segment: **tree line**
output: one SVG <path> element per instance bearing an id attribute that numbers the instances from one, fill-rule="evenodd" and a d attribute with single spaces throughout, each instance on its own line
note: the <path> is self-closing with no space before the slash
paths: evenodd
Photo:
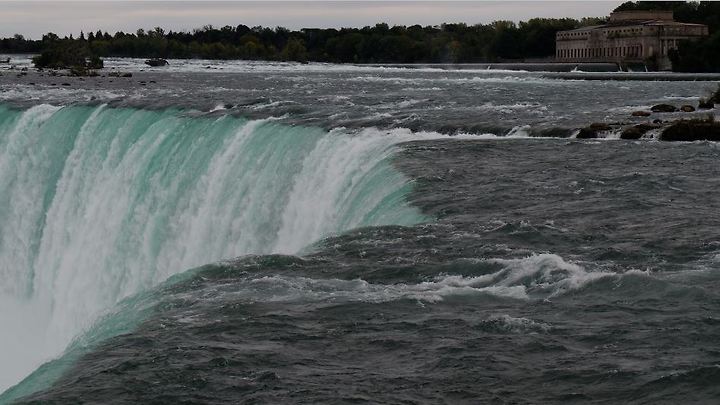
<path id="1" fill-rule="evenodd" d="M 345 63 L 450 63 L 493 62 L 554 57 L 555 50 L 555 32 L 601 23 L 605 20 L 595 18 L 575 19 L 552 19 L 538 18 L 523 22 L 499 21 L 488 24 L 444 24 L 437 26 L 390 26 L 384 23 L 359 28 L 290 30 L 286 28 L 250 27 L 242 25 L 217 28 L 209 25 L 191 32 L 165 31 L 160 27 L 146 31 L 141 29 L 134 33 L 81 32 L 77 37 L 62 37 L 49 32 L 39 40 L 26 39 L 19 35 L 0 40 L 0 53 L 37 53 L 54 50 L 58 53 L 69 47 L 73 53 L 104 57 L 182 58 L 231 59 L 293 61 L 311 61 Z"/>

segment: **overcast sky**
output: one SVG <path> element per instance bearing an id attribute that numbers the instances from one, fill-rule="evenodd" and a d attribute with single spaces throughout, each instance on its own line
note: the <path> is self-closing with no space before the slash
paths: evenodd
<path id="1" fill-rule="evenodd" d="M 433 25 L 445 22 L 486 23 L 496 20 L 524 20 L 534 17 L 567 17 L 604 16 L 622 2 L 618 1 L 254 1 L 111 1 L 104 0 L 92 1 L 0 1 L 0 36 L 6 37 L 17 33 L 36 39 L 45 33 L 54 32 L 62 36 L 74 33 L 102 30 L 113 33 L 117 31 L 135 32 L 139 28 L 147 29 L 159 26 L 169 30 L 189 30 L 209 24 L 217 26 L 244 24 L 250 26 L 260 25 L 273 27 L 282 26 L 293 29 L 312 27 L 360 27 L 381 22 L 406 25 Z"/>

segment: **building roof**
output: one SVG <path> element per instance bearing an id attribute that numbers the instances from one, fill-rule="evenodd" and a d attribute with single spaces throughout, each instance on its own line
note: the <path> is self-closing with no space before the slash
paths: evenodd
<path id="1" fill-rule="evenodd" d="M 704 24 L 686 23 L 664 20 L 623 20 L 625 21 L 610 22 L 606 24 L 582 27 L 577 29 L 560 31 L 558 32 L 582 32 L 605 28 L 629 27 L 638 26 L 705 26 Z"/>
<path id="2" fill-rule="evenodd" d="M 678 27 L 682 26 L 693 27 L 701 26 L 706 27 L 706 25 L 689 23 L 678 22 L 674 21 L 674 16 L 673 11 L 667 10 L 629 10 L 623 11 L 611 12 L 608 23 L 597 25 L 577 28 L 572 30 L 559 31 L 560 33 L 569 32 L 583 32 L 606 28 L 648 26 L 673 26 Z"/>
<path id="3" fill-rule="evenodd" d="M 670 10 L 627 10 L 625 11 L 616 11 L 611 13 L 609 19 L 610 23 L 615 23 L 624 21 L 641 20 L 674 21 L 674 13 Z"/>

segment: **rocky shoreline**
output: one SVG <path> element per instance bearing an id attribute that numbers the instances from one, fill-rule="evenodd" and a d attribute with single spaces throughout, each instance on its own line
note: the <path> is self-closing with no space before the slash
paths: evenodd
<path id="1" fill-rule="evenodd" d="M 670 104 L 659 104 L 651 107 L 649 111 L 640 110 L 632 112 L 631 116 L 636 118 L 640 117 L 655 118 L 650 121 L 639 123 L 617 122 L 609 123 L 597 122 L 579 129 L 576 138 L 581 139 L 589 139 L 615 137 L 619 134 L 619 139 L 634 140 L 645 138 L 650 138 L 662 141 L 720 141 L 720 121 L 715 120 L 715 106 L 720 104 L 720 85 L 717 91 L 709 97 L 700 99 L 697 107 L 690 105 L 677 106 Z M 668 117 L 668 114 L 677 113 L 694 113 L 698 111 L 707 111 L 707 116 L 700 117 L 696 114 L 690 117 Z"/>

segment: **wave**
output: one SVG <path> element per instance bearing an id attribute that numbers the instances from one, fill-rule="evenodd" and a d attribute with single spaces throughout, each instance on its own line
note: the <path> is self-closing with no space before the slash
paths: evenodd
<path id="1" fill-rule="evenodd" d="M 0 342 L 0 358 L 18 360 L 0 365 L 0 390 L 10 386 L 42 362 L 59 354 L 72 338 L 89 326 L 100 314 L 124 298 L 155 285 L 181 271 L 218 260 L 246 254 L 297 253 L 320 238 L 352 228 L 386 224 L 411 225 L 428 219 L 404 201 L 413 184 L 391 165 L 396 144 L 417 138 L 410 132 L 367 129 L 355 134 L 339 128 L 328 132 L 319 128 L 282 125 L 274 120 L 246 120 L 225 115 L 194 117 L 177 110 L 150 111 L 102 106 L 58 106 L 40 105 L 22 111 L 0 105 L 0 278 L 4 281 L 0 287 L 0 324 L 9 325 Z M 22 348 L 7 342 L 32 342 Z"/>
<path id="2" fill-rule="evenodd" d="M 277 273 L 272 270 L 279 263 L 281 267 L 303 267 L 304 263 L 291 260 L 283 261 L 282 257 L 261 257 L 259 261 L 248 258 L 236 264 L 228 263 L 218 269 L 214 268 L 194 274 L 205 282 L 180 287 L 186 300 L 201 299 L 204 305 L 217 299 L 219 305 L 229 300 L 235 303 L 248 304 L 277 302 L 306 304 L 313 303 L 334 305 L 353 302 L 380 303 L 412 299 L 421 303 L 439 303 L 448 299 L 477 296 L 490 296 L 502 299 L 523 300 L 547 299 L 578 290 L 597 280 L 620 277 L 618 273 L 586 270 L 577 264 L 567 262 L 556 254 L 536 254 L 520 259 L 462 259 L 464 269 L 481 275 L 440 274 L 424 281 L 387 283 L 367 281 L 361 278 L 318 278 L 308 275 Z M 186 294 L 186 288 L 193 289 L 192 294 Z M 524 323 L 521 319 L 509 323 Z"/>

